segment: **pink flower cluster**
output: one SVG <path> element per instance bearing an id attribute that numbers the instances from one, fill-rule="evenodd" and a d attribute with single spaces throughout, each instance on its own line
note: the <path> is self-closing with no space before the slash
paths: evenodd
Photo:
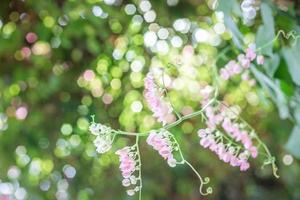
<path id="1" fill-rule="evenodd" d="M 160 132 L 151 131 L 148 137 L 147 138 L 147 143 L 151 146 L 157 151 L 158 151 L 161 156 L 165 159 L 170 167 L 175 167 L 177 163 L 176 159 L 174 158 L 173 153 L 174 148 L 170 139 L 170 134 L 167 130 L 161 129 Z"/>
<path id="2" fill-rule="evenodd" d="M 140 170 L 139 168 L 138 161 L 134 159 L 136 155 L 134 151 L 133 153 L 132 150 L 134 147 L 129 147 L 127 146 L 117 151 L 116 154 L 119 155 L 120 165 L 119 169 L 120 168 L 123 178 L 122 185 L 125 187 L 131 187 L 137 184 L 138 179 L 137 181 L 136 175 L 135 177 L 134 174 L 137 169 Z M 132 196 L 136 193 L 135 192 L 139 191 L 140 187 L 139 186 L 135 186 L 134 189 L 128 189 L 127 192 L 128 195 Z"/>
<path id="3" fill-rule="evenodd" d="M 152 112 L 153 112 L 153 116 L 157 118 L 158 121 L 165 125 L 167 122 L 168 117 L 170 113 L 172 113 L 173 110 L 171 104 L 163 99 L 163 97 L 162 92 L 160 92 L 155 83 L 154 77 L 153 77 L 152 73 L 149 72 L 146 77 L 144 81 L 144 85 L 145 89 L 144 94 L 146 100 Z"/>
<path id="4" fill-rule="evenodd" d="M 244 147 L 250 154 L 253 158 L 256 158 L 258 154 L 258 151 L 256 146 L 254 146 L 251 138 L 247 131 L 240 128 L 238 123 L 232 122 L 229 118 L 225 118 L 223 121 L 222 126 L 223 128 L 226 132 L 228 134 L 233 138 L 234 138 L 236 142 L 241 142 Z"/>
<path id="5" fill-rule="evenodd" d="M 117 151 L 116 154 L 119 155 L 120 165 L 120 169 L 124 178 L 129 178 L 135 170 L 136 162 L 132 155 L 132 153 L 130 151 L 130 147 L 124 147 L 124 148 Z"/>
<path id="6" fill-rule="evenodd" d="M 247 133 L 249 132 L 243 128 L 243 124 L 240 124 L 231 120 L 234 117 L 226 112 L 226 108 L 223 106 L 214 107 L 210 106 L 205 109 L 205 114 L 207 118 L 207 129 L 201 129 L 198 131 L 198 135 L 201 139 L 200 140 L 200 145 L 204 147 L 209 149 L 217 154 L 220 159 L 234 167 L 240 167 L 240 170 L 243 171 L 247 170 L 250 166 L 248 161 L 249 157 L 256 158 L 258 154 L 257 147 L 253 144 L 251 136 Z M 217 128 L 218 126 L 223 128 L 225 133 L 223 133 Z"/>
<path id="7" fill-rule="evenodd" d="M 264 58 L 261 54 L 257 56 L 253 48 L 249 47 L 246 51 L 246 54 L 240 54 L 237 58 L 237 60 L 232 60 L 227 63 L 224 68 L 220 69 L 220 75 L 222 79 L 227 80 L 231 78 L 232 76 L 240 74 L 250 67 L 251 62 L 253 62 L 256 58 L 256 63 L 259 65 L 263 65 L 264 63 Z"/>

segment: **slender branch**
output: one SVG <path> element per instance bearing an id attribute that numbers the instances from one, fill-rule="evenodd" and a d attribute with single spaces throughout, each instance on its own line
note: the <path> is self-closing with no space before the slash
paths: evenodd
<path id="1" fill-rule="evenodd" d="M 198 177 L 200 182 L 199 191 L 201 195 L 207 195 L 212 193 L 213 191 L 211 187 L 208 187 L 204 193 L 203 188 L 203 186 L 209 183 L 210 179 L 207 177 L 206 177 L 203 179 L 202 177 L 192 165 L 192 164 L 187 161 L 184 157 L 181 150 L 180 146 L 174 135 L 170 133 L 170 134 L 172 138 L 176 144 L 177 147 L 182 160 L 183 161 L 176 163 L 179 164 L 187 164 L 193 171 L 197 176 Z"/>
<path id="2" fill-rule="evenodd" d="M 289 40 L 288 39 L 292 38 L 294 40 L 292 44 L 292 46 L 296 45 L 296 44 L 298 40 L 299 38 L 300 40 L 300 35 L 297 35 L 295 30 L 290 31 L 287 33 L 286 34 L 283 30 L 279 30 L 276 36 L 269 42 L 265 44 L 260 47 L 259 47 L 254 51 L 260 51 L 265 48 L 271 45 L 273 45 L 273 44 L 280 36 L 281 34 L 285 39 Z"/>
<path id="3" fill-rule="evenodd" d="M 139 193 L 139 200 L 143 199 L 142 198 L 142 183 L 143 185 L 142 180 L 142 171 L 141 173 L 142 165 L 140 153 L 139 146 L 139 135 L 136 136 L 136 141 L 135 146 L 136 144 L 138 158 L 139 166 L 139 180 L 140 184 Z"/>
<path id="4" fill-rule="evenodd" d="M 194 171 L 194 172 L 198 177 L 200 181 L 199 191 L 201 195 L 208 195 L 212 193 L 213 192 L 212 187 L 208 187 L 206 190 L 206 192 L 203 192 L 203 186 L 209 183 L 210 180 L 209 177 L 205 177 L 204 180 L 201 176 L 193 166 L 186 160 L 183 161 Z"/>
<path id="5" fill-rule="evenodd" d="M 168 91 L 166 87 L 164 79 L 165 71 L 166 70 L 162 69 L 162 77 L 163 89 L 167 98 L 168 98 L 170 104 L 173 109 L 173 110 L 178 118 L 179 118 L 180 120 L 181 116 L 176 110 L 174 106 L 168 93 Z"/>
<path id="6" fill-rule="evenodd" d="M 184 116 L 179 119 L 176 121 L 170 124 L 165 126 L 164 129 L 169 129 L 173 127 L 178 125 L 179 124 L 183 121 L 194 117 L 199 115 L 203 113 L 204 110 L 216 100 L 214 97 L 213 99 L 212 99 L 200 110 Z"/>
<path id="7" fill-rule="evenodd" d="M 177 164 L 184 164 L 185 160 L 182 152 L 178 142 L 174 135 L 172 134 L 170 134 L 170 135 L 176 144 L 177 147 L 181 158 L 181 162 L 177 162 Z"/>
<path id="8" fill-rule="evenodd" d="M 225 53 L 226 53 L 230 50 L 231 46 L 227 46 L 223 49 L 221 49 L 223 50 L 219 52 L 216 58 L 215 62 L 216 62 L 221 58 L 227 57 Z"/>
<path id="9" fill-rule="evenodd" d="M 199 115 L 203 113 L 204 110 L 216 100 L 217 99 L 213 98 L 200 110 L 184 116 L 180 118 L 176 121 L 162 128 L 167 129 L 169 129 L 173 127 L 174 127 L 179 124 L 183 121 L 194 117 Z M 114 130 L 114 133 L 118 135 L 136 136 L 138 136 L 143 137 L 148 135 L 148 133 L 134 132 L 128 132 L 120 130 Z"/>
<path id="10" fill-rule="evenodd" d="M 121 135 L 134 136 L 140 136 L 141 137 L 149 135 L 147 134 L 149 133 L 134 132 L 128 132 L 120 130 L 115 130 L 115 132 L 117 135 Z"/>

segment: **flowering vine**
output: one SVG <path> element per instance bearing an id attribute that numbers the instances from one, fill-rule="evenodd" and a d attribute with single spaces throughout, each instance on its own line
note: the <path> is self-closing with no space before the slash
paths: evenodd
<path id="1" fill-rule="evenodd" d="M 238 167 L 241 171 L 245 171 L 249 169 L 251 160 L 261 156 L 264 158 L 263 167 L 266 165 L 271 165 L 274 177 L 279 178 L 278 169 L 275 163 L 275 157 L 271 155 L 270 151 L 266 145 L 259 137 L 254 128 L 250 125 L 240 116 L 240 112 L 237 106 L 227 105 L 225 102 L 218 99 L 219 95 L 218 77 L 226 81 L 231 79 L 235 76 L 240 76 L 242 80 L 248 81 L 250 85 L 255 85 L 255 80 L 250 78 L 250 67 L 257 65 L 263 65 L 265 61 L 264 56 L 259 54 L 261 49 L 272 44 L 282 34 L 286 39 L 293 38 L 295 42 L 300 38 L 292 32 L 286 33 L 280 30 L 275 38 L 271 41 L 263 46 L 256 48 L 253 44 L 248 47 L 245 52 L 238 55 L 235 59 L 231 60 L 223 67 L 219 71 L 214 64 L 212 68 L 213 74 L 213 81 L 212 85 L 207 84 L 203 86 L 199 92 L 201 97 L 200 103 L 201 107 L 199 110 L 182 116 L 177 112 L 168 96 L 167 90 L 164 81 L 164 70 L 162 70 L 162 79 L 163 87 L 156 83 L 155 77 L 152 72 L 148 72 L 144 80 L 144 96 L 147 103 L 154 116 L 162 125 L 162 127 L 146 132 L 128 132 L 114 129 L 99 123 L 95 123 L 93 115 L 89 131 L 96 136 L 94 143 L 97 153 L 104 153 L 110 150 L 116 136 L 131 136 L 135 137 L 135 144 L 124 147 L 116 151 L 120 161 L 120 170 L 123 178 L 122 184 L 126 189 L 129 196 L 139 193 L 139 200 L 142 198 L 142 167 L 141 156 L 139 148 L 139 139 L 145 136 L 147 144 L 153 148 L 166 162 L 171 167 L 175 167 L 179 165 L 186 165 L 195 173 L 200 182 L 199 191 L 201 195 L 207 195 L 212 193 L 212 187 L 203 188 L 211 180 L 207 177 L 202 177 L 189 161 L 186 160 L 178 142 L 170 130 L 186 120 L 199 116 L 204 121 L 206 126 L 197 131 L 200 145 L 216 154 L 220 160 L 234 167 Z M 258 7 L 258 3 L 253 0 L 244 0 L 241 6 L 244 13 L 245 23 L 251 24 L 255 17 Z M 169 122 L 168 117 L 174 112 L 178 118 L 173 122 Z M 223 55 L 221 51 L 216 60 Z"/>
<path id="2" fill-rule="evenodd" d="M 249 69 L 252 64 L 255 60 L 257 65 L 263 65 L 264 63 L 264 56 L 262 55 L 258 55 L 255 51 L 255 45 L 252 45 L 247 49 L 245 54 L 239 54 L 236 60 L 230 60 L 224 67 L 220 69 L 220 77 L 224 80 L 228 80 L 232 77 L 236 75 L 241 75 L 242 79 L 246 81 L 249 81 L 250 85 L 251 85 L 255 84 L 254 80 L 250 80 L 249 75 Z"/>
<path id="3" fill-rule="evenodd" d="M 275 160 L 266 146 L 259 138 L 254 129 L 245 121 L 240 117 L 234 106 L 228 106 L 217 99 L 218 95 L 218 89 L 215 81 L 213 86 L 207 85 L 200 91 L 202 98 L 200 103 L 202 108 L 197 111 L 183 116 L 177 115 L 178 119 L 171 123 L 167 124 L 166 116 L 175 110 L 172 105 L 172 103 L 165 100 L 162 92 L 167 88 L 160 88 L 155 82 L 154 75 L 150 72 L 146 75 L 145 82 L 145 97 L 150 109 L 154 114 L 158 121 L 162 123 L 163 127 L 158 129 L 152 130 L 146 133 L 138 133 L 116 130 L 101 124 L 94 122 L 94 116 L 90 128 L 91 133 L 96 136 L 94 142 L 97 152 L 104 153 L 110 149 L 115 137 L 119 135 L 136 136 L 136 141 L 134 145 L 125 147 L 116 151 L 120 161 L 120 168 L 123 179 L 122 184 L 127 190 L 127 195 L 132 196 L 138 192 L 141 200 L 142 184 L 142 168 L 141 157 L 139 149 L 139 137 L 147 137 L 146 142 L 150 146 L 165 160 L 170 167 L 175 167 L 178 165 L 186 165 L 190 167 L 199 179 L 200 183 L 199 192 L 203 195 L 207 195 L 213 192 L 211 187 L 204 189 L 202 187 L 210 182 L 208 177 L 203 178 L 192 165 L 191 163 L 186 160 L 182 152 L 179 144 L 175 137 L 169 130 L 186 120 L 199 116 L 206 122 L 207 127 L 198 130 L 198 135 L 200 139 L 200 145 L 216 153 L 219 159 L 235 167 L 239 167 L 240 171 L 245 171 L 250 168 L 250 158 L 255 159 L 260 154 L 265 157 L 264 165 L 271 164 L 273 169 L 274 176 L 278 178 Z M 241 54 L 237 61 L 232 61 L 219 71 L 222 78 L 222 73 L 228 73 L 230 77 L 232 72 L 237 74 L 249 68 L 251 63 L 256 59 L 258 64 L 263 64 L 262 57 L 257 56 L 253 48 L 248 48 L 246 54 Z"/>
<path id="4" fill-rule="evenodd" d="M 123 148 L 116 151 L 116 153 L 119 157 L 120 163 L 120 169 L 122 173 L 123 178 L 122 185 L 127 188 L 127 193 L 129 196 L 133 196 L 136 192 L 139 192 L 140 199 L 141 197 L 142 181 L 141 172 L 141 161 L 139 149 L 138 142 L 139 137 L 137 135 L 136 139 L 136 143 L 132 146 L 127 146 Z"/>
<path id="5" fill-rule="evenodd" d="M 216 153 L 219 159 L 229 164 L 234 167 L 239 167 L 241 171 L 245 171 L 250 168 L 249 159 L 252 158 L 256 158 L 259 154 L 259 149 L 262 147 L 263 152 L 260 153 L 266 157 L 266 162 L 272 164 L 274 176 L 279 177 L 277 174 L 277 168 L 275 164 L 275 160 L 266 147 L 264 143 L 260 140 L 255 131 L 252 127 L 241 118 L 239 117 L 238 113 L 236 113 L 234 108 L 228 106 L 222 102 L 216 101 L 215 106 L 210 106 L 206 108 L 203 117 L 206 121 L 208 128 L 198 130 L 198 135 L 200 138 L 200 145 L 211 150 Z"/>
<path id="6" fill-rule="evenodd" d="M 164 126 L 167 122 L 167 118 L 169 114 L 173 111 L 173 109 L 170 103 L 164 100 L 162 94 L 162 90 L 159 90 L 156 84 L 155 83 L 154 78 L 152 73 L 148 73 L 145 79 L 144 83 L 145 89 L 145 93 L 144 91 L 145 98 L 150 108 L 153 113 L 153 116 L 157 118 L 157 120 L 163 124 Z"/>

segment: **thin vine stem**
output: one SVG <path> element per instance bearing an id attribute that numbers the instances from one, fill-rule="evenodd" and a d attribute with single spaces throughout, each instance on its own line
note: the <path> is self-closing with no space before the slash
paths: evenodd
<path id="1" fill-rule="evenodd" d="M 205 195 L 203 196 L 211 194 L 213 191 L 212 187 L 205 188 L 207 189 L 205 190 L 207 191 L 203 192 L 203 186 L 209 183 L 210 180 L 209 177 L 205 177 L 204 180 L 201 176 L 193 166 L 191 163 L 184 159 L 185 164 L 187 164 L 193 171 L 198 177 L 200 181 L 199 191 L 201 195 Z"/>
<path id="2" fill-rule="evenodd" d="M 212 187 L 208 187 L 204 193 L 203 188 L 203 186 L 209 183 L 210 179 L 207 177 L 206 177 L 203 179 L 201 175 L 198 172 L 193 166 L 192 164 L 185 159 L 185 157 L 184 157 L 179 144 L 174 135 L 170 133 L 172 138 L 176 144 L 177 147 L 182 161 L 176 164 L 185 164 L 189 166 L 197 176 L 199 178 L 200 184 L 199 189 L 199 193 L 202 195 L 208 195 L 212 193 L 213 192 Z"/>
<path id="3" fill-rule="evenodd" d="M 210 105 L 216 101 L 216 99 L 214 98 L 212 99 L 200 110 L 184 116 L 179 119 L 176 121 L 163 127 L 165 129 L 169 129 L 176 126 L 182 122 L 183 121 L 194 117 L 199 115 L 203 114 L 203 111 Z"/>
<path id="4" fill-rule="evenodd" d="M 214 102 L 217 100 L 214 98 L 213 98 L 203 107 L 202 108 L 202 109 L 192 113 L 184 116 L 180 118 L 176 121 L 163 127 L 165 129 L 169 129 L 176 126 L 181 123 L 181 122 L 185 120 L 190 119 L 197 116 L 202 114 L 205 109 Z M 120 130 L 114 130 L 114 133 L 118 135 L 136 136 L 145 137 L 143 136 L 148 136 L 148 131 L 147 133 L 137 132 L 128 132 Z"/>
<path id="5" fill-rule="evenodd" d="M 282 35 L 285 39 L 289 40 L 288 39 L 292 38 L 294 40 L 292 44 L 292 46 L 296 45 L 296 44 L 298 40 L 299 38 L 300 40 L 300 35 L 297 35 L 295 30 L 290 31 L 286 33 L 284 30 L 279 30 L 276 36 L 269 42 L 255 49 L 257 50 L 254 51 L 260 51 L 265 48 L 271 45 L 273 45 L 274 42 L 278 40 L 278 38 Z"/>
<path id="6" fill-rule="evenodd" d="M 168 98 L 169 102 L 170 103 L 172 108 L 173 108 L 173 110 L 178 118 L 180 119 L 181 117 L 180 113 L 177 112 L 174 105 L 173 104 L 170 97 L 168 93 L 168 91 L 166 87 L 164 78 L 165 76 L 165 71 L 166 70 L 162 69 L 162 77 L 163 89 L 167 98 Z"/>
<path id="7" fill-rule="evenodd" d="M 175 143 L 177 147 L 181 158 L 181 162 L 178 162 L 178 164 L 184 164 L 184 162 L 185 160 L 182 152 L 178 142 L 174 135 L 172 134 L 170 134 Z"/>
<path id="8" fill-rule="evenodd" d="M 139 180 L 140 184 L 139 193 L 139 200 L 143 199 L 142 198 L 142 189 L 143 185 L 142 178 L 142 171 L 141 173 L 142 166 L 141 157 L 139 147 L 139 137 L 141 136 L 137 135 L 136 137 L 136 141 L 135 143 L 137 150 L 138 159 L 139 165 Z"/>
<path id="9" fill-rule="evenodd" d="M 115 130 L 115 132 L 117 135 L 121 135 L 134 136 L 138 136 L 143 137 L 148 135 L 148 133 L 136 132 L 130 132 L 119 130 Z"/>

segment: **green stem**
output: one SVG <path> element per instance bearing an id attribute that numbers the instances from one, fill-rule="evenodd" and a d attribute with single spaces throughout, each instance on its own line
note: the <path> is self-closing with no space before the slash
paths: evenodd
<path id="1" fill-rule="evenodd" d="M 115 132 L 117 135 L 121 135 L 134 136 L 140 136 L 141 137 L 149 135 L 147 134 L 149 133 L 134 132 L 128 132 L 120 130 L 115 130 Z"/>
<path id="2" fill-rule="evenodd" d="M 296 45 L 298 39 L 300 39 L 300 35 L 296 35 L 296 31 L 293 30 L 287 33 L 286 34 L 283 30 L 279 30 L 276 36 L 269 42 L 260 47 L 259 47 L 254 51 L 260 51 L 265 48 L 271 45 L 273 45 L 273 44 L 280 36 L 281 35 L 286 39 L 288 40 L 289 38 L 293 38 L 294 42 L 293 42 L 292 46 Z"/>
<path id="3" fill-rule="evenodd" d="M 143 199 L 142 198 L 142 171 L 141 173 L 142 166 L 140 153 L 139 146 L 139 135 L 136 136 L 136 141 L 135 146 L 136 144 L 138 158 L 139 166 L 139 180 L 140 184 L 139 193 L 139 200 Z"/>
<path id="4" fill-rule="evenodd" d="M 204 180 L 201 176 L 193 166 L 186 160 L 184 160 L 184 161 L 194 172 L 198 177 L 200 181 L 199 191 L 201 195 L 208 195 L 212 193 L 213 191 L 211 187 L 208 187 L 204 193 L 203 190 L 203 186 L 209 183 L 210 179 L 207 177 L 204 178 Z"/>
<path id="5" fill-rule="evenodd" d="M 172 138 L 176 144 L 177 147 L 181 158 L 181 162 L 177 163 L 180 164 L 184 164 L 185 160 L 182 152 L 178 142 L 176 138 L 175 138 L 173 134 L 170 134 Z"/>
<path id="6" fill-rule="evenodd" d="M 173 127 L 174 127 L 182 122 L 183 121 L 192 118 L 201 114 L 203 114 L 203 111 L 210 105 L 215 101 L 216 101 L 215 97 L 214 99 L 212 99 L 200 110 L 184 116 L 179 118 L 178 120 L 162 128 L 167 129 L 169 129 Z M 134 132 L 128 132 L 120 130 L 114 130 L 115 134 L 120 135 L 134 136 L 138 136 L 143 137 L 148 135 L 148 133 Z"/>
<path id="7" fill-rule="evenodd" d="M 208 177 L 206 177 L 203 179 L 202 177 L 192 165 L 192 164 L 187 161 L 184 157 L 181 150 L 180 146 L 174 135 L 170 133 L 170 134 L 172 138 L 176 144 L 176 145 L 178 148 L 179 153 L 181 157 L 182 161 L 177 164 L 187 164 L 193 171 L 197 176 L 198 177 L 200 182 L 199 191 L 201 195 L 206 195 L 211 194 L 213 190 L 212 189 L 211 187 L 208 187 L 204 193 L 203 190 L 203 186 L 209 183 L 209 181 L 210 181 Z"/>
<path id="8" fill-rule="evenodd" d="M 174 106 L 168 93 L 168 91 L 165 85 L 164 76 L 165 72 L 163 68 L 162 71 L 162 77 L 163 89 L 165 93 L 165 94 L 168 99 L 170 103 L 172 108 L 173 108 L 173 110 L 178 118 L 181 118 L 181 116 L 176 110 Z"/>
<path id="9" fill-rule="evenodd" d="M 166 127 L 162 127 L 165 129 L 169 129 L 176 126 L 182 122 L 182 121 L 192 118 L 201 114 L 203 114 L 203 111 L 217 99 L 214 98 L 212 99 L 200 110 L 184 116 L 179 119 L 176 121 L 170 124 L 165 126 Z"/>

